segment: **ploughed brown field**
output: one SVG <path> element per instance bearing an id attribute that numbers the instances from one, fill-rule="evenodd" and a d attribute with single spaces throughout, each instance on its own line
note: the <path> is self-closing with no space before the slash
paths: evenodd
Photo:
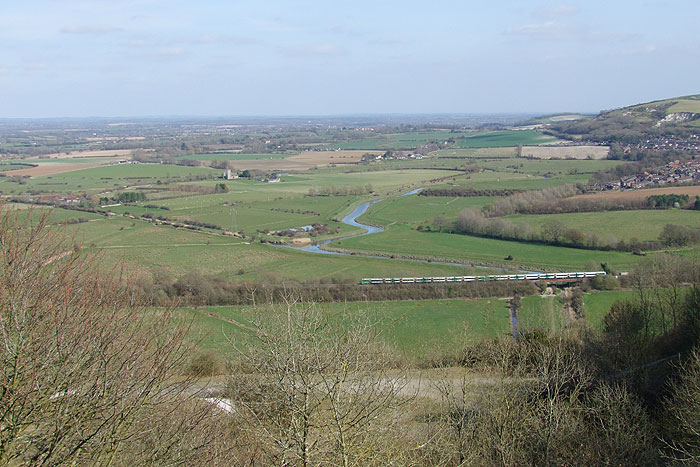
<path id="1" fill-rule="evenodd" d="M 78 151 L 74 151 L 67 153 L 62 152 L 60 153 L 55 153 L 39 156 L 35 157 L 41 159 L 54 158 L 60 159 L 71 158 L 80 158 L 111 157 L 116 158 L 131 159 L 132 149 L 121 149 L 117 150 L 98 150 Z M 26 159 L 31 162 L 31 158 Z"/>
<path id="2" fill-rule="evenodd" d="M 675 194 L 681 195 L 686 194 L 693 198 L 696 196 L 700 196 L 700 186 L 681 186 L 674 187 L 670 187 L 617 191 L 608 191 L 591 194 L 578 195 L 571 198 L 574 199 L 633 199 L 645 198 L 652 195 Z"/>
<path id="3" fill-rule="evenodd" d="M 40 163 L 37 167 L 1 172 L 2 173 L 8 176 L 28 176 L 32 177 L 37 176 L 51 175 L 61 173 L 90 168 L 98 167 L 98 164 L 79 164 L 57 163 Z"/>

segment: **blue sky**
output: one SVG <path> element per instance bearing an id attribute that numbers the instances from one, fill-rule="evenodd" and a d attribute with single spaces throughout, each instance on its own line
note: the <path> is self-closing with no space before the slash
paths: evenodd
<path id="1" fill-rule="evenodd" d="M 697 0 L 547 1 L 371 1 L 333 2 L 327 1 L 25 0 L 0 4 L 0 117 L 219 115 L 333 115 L 353 113 L 468 113 L 596 111 L 655 99 L 700 92 L 700 4 Z"/>

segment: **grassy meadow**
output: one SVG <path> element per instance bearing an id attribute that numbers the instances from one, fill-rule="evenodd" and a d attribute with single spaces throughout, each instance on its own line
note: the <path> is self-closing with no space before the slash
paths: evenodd
<path id="1" fill-rule="evenodd" d="M 413 357 L 454 351 L 466 342 L 474 343 L 481 339 L 503 336 L 511 332 L 507 301 L 496 299 L 466 300 L 458 299 L 443 300 L 401 301 L 346 303 L 325 303 L 315 305 L 331 316 L 341 312 L 362 313 L 382 328 L 381 339 L 396 351 Z M 251 332 L 248 327 L 255 313 L 282 313 L 279 307 L 265 306 L 254 311 L 252 307 L 236 306 L 232 307 L 205 307 L 198 311 L 191 309 L 181 309 L 194 323 L 194 335 L 201 339 L 204 346 L 224 352 L 232 352 L 230 341 L 245 343 Z"/>
<path id="2" fill-rule="evenodd" d="M 627 270 L 639 261 L 639 257 L 628 253 L 588 250 L 500 240 L 453 234 L 433 232 L 419 232 L 409 226 L 396 224 L 389 227 L 384 232 L 369 236 L 346 239 L 331 243 L 332 246 L 343 250 L 377 254 L 392 254 L 410 257 L 431 258 L 437 260 L 450 260 L 468 263 L 511 266 L 529 270 L 580 270 L 591 264 L 606 262 L 618 270 Z M 511 261 L 504 260 L 508 256 L 514 257 Z"/>
<path id="3" fill-rule="evenodd" d="M 549 136 L 544 135 L 533 130 L 501 130 L 503 131 L 482 132 L 460 138 L 453 146 L 455 148 L 482 148 L 505 147 L 524 145 L 533 145 L 550 143 L 558 141 L 557 139 Z"/>
<path id="4" fill-rule="evenodd" d="M 539 231 L 546 222 L 560 221 L 568 228 L 574 228 L 586 233 L 596 233 L 603 239 L 611 238 L 628 241 L 633 238 L 643 241 L 657 240 L 661 232 L 666 224 L 676 224 L 700 229 L 700 211 L 694 211 L 678 209 L 667 209 L 665 210 L 640 210 L 558 214 L 546 215 L 518 215 L 504 217 L 512 222 L 518 224 L 529 224 L 534 230 Z"/>
<path id="5" fill-rule="evenodd" d="M 417 358 L 444 353 L 458 352 L 462 345 L 475 343 L 481 340 L 510 335 L 511 325 L 507 299 L 444 299 L 439 300 L 366 302 L 344 303 L 324 303 L 313 305 L 332 316 L 342 313 L 361 314 L 382 328 L 381 340 L 398 353 Z M 179 309 L 180 314 L 193 321 L 193 336 L 206 348 L 232 354 L 234 350 L 232 344 L 246 345 L 252 333 L 250 326 L 255 317 L 284 311 L 281 307 L 265 305 L 255 308 L 248 306 L 226 306 Z M 562 301 L 558 296 L 529 296 L 522 299 L 522 305 L 518 313 L 518 327 L 521 331 L 537 329 L 555 333 L 568 324 L 569 320 L 565 313 Z M 634 297 L 634 291 L 607 291 L 584 294 L 585 319 L 595 332 L 602 331 L 602 319 L 615 301 Z"/>

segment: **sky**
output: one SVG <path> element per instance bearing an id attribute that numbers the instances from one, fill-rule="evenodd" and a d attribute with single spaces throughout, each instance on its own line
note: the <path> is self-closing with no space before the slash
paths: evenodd
<path id="1" fill-rule="evenodd" d="M 418 113 L 521 113 L 592 112 L 668 97 L 700 93 L 700 0 L 515 1 L 435 0 L 312 1 L 172 0 L 25 0 L 0 2 L 0 118 L 151 116 L 235 116 Z"/>

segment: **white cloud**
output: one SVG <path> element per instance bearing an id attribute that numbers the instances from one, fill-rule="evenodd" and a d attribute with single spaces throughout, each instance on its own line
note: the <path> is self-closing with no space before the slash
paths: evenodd
<path id="1" fill-rule="evenodd" d="M 648 44 L 642 47 L 634 48 L 624 49 L 619 52 L 619 55 L 643 55 L 652 54 L 658 51 L 660 49 L 656 45 L 652 44 Z"/>
<path id="2" fill-rule="evenodd" d="M 93 24 L 94 25 L 86 24 L 81 25 L 72 25 L 61 28 L 60 32 L 63 34 L 96 35 L 102 35 L 114 33 L 123 31 L 123 29 L 115 27 L 103 25 Z"/>
<path id="3" fill-rule="evenodd" d="M 286 51 L 294 55 L 303 56 L 337 56 L 344 55 L 347 53 L 346 49 L 337 45 L 328 43 L 322 44 L 306 44 L 285 48 Z"/>
<path id="4" fill-rule="evenodd" d="M 529 24 L 508 28 L 502 33 L 506 35 L 546 38 L 555 38 L 567 34 L 567 29 L 563 24 L 553 21 L 542 22 L 544 23 Z"/>
<path id="5" fill-rule="evenodd" d="M 579 13 L 580 9 L 576 6 L 568 4 L 560 4 L 547 8 L 538 11 L 536 15 L 544 18 L 548 18 L 552 19 L 556 18 L 567 17 L 575 15 Z"/>
<path id="6" fill-rule="evenodd" d="M 172 42 L 177 43 L 179 42 L 193 44 L 197 45 L 216 44 L 251 45 L 257 43 L 258 41 L 254 39 L 242 36 L 221 34 L 205 34 L 196 37 L 177 39 Z"/>
<path id="7" fill-rule="evenodd" d="M 244 19 L 250 24 L 262 31 L 271 33 L 290 32 L 298 32 L 302 30 L 298 27 L 287 24 L 283 22 L 278 18 L 274 18 L 270 20 L 249 17 Z"/>

